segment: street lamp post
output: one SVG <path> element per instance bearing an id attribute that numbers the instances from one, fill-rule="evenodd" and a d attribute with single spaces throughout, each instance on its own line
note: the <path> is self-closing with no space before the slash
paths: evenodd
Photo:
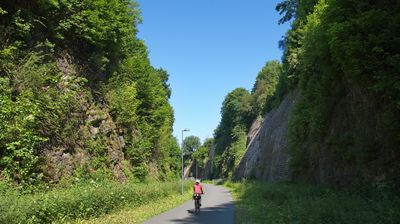
<path id="1" fill-rule="evenodd" d="M 183 196 L 183 191 L 184 187 L 183 187 L 184 171 L 183 155 L 183 141 L 184 141 L 183 137 L 183 133 L 186 132 L 191 131 L 188 129 L 183 129 L 181 133 L 182 134 L 181 137 L 182 137 L 181 140 L 181 168 L 182 166 L 181 171 L 181 193 Z"/>

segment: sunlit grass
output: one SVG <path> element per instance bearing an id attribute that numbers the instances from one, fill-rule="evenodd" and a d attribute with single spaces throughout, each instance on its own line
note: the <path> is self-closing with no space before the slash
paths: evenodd
<path id="1" fill-rule="evenodd" d="M 189 200 L 191 196 L 191 191 L 186 191 L 184 195 L 177 194 L 173 194 L 157 200 L 151 201 L 145 204 L 138 207 L 132 207 L 128 206 L 120 211 L 106 215 L 100 216 L 100 217 L 88 220 L 80 220 L 75 223 L 78 224 L 83 224 L 108 223 L 113 224 L 130 223 L 128 224 L 140 223 L 148 219 L 171 209 Z"/>
<path id="2" fill-rule="evenodd" d="M 169 197 L 177 203 L 180 195 L 180 184 L 178 181 L 174 182 L 158 182 L 152 181 L 145 183 L 140 183 L 130 182 L 122 184 L 114 181 L 105 180 L 100 182 L 90 181 L 71 186 L 67 188 L 55 188 L 47 192 L 41 192 L 33 194 L 22 194 L 12 190 L 0 192 L 0 223 L 68 223 L 74 222 L 78 219 L 83 220 L 101 216 L 105 214 L 112 214 L 118 211 L 128 208 L 138 208 L 147 204 L 159 204 L 159 201 Z M 185 189 L 189 190 L 192 183 L 185 183 Z M 137 217 L 150 217 L 143 214 Z M 154 213 L 150 208 L 149 215 Z M 164 207 L 159 207 L 157 211 Z"/>
<path id="3" fill-rule="evenodd" d="M 275 224 L 286 223 L 312 224 L 329 223 L 358 223 L 362 224 L 391 223 L 400 223 L 400 198 L 393 194 L 371 191 L 341 190 L 316 186 L 293 184 L 275 184 L 254 182 L 236 183 L 228 182 L 224 184 L 232 191 L 236 204 L 236 223 L 271 223 Z"/>

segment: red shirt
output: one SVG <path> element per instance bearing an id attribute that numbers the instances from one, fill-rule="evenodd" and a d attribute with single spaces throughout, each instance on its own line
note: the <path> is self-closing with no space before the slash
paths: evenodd
<path id="1" fill-rule="evenodd" d="M 197 194 L 202 194 L 203 193 L 202 186 L 201 184 L 195 184 L 194 187 L 194 193 Z"/>

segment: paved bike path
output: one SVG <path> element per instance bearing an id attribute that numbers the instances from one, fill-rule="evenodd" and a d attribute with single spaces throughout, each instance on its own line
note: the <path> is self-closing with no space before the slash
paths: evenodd
<path id="1" fill-rule="evenodd" d="M 203 223 L 212 224 L 234 224 L 234 204 L 230 192 L 226 189 L 222 187 L 209 184 L 203 184 L 203 188 L 205 193 L 202 198 L 202 203 L 201 212 L 198 214 L 194 214 L 194 204 L 193 199 L 171 210 L 153 218 L 144 222 L 144 224 L 153 224 L 174 223 L 181 224 L 192 223 L 199 224 Z"/>

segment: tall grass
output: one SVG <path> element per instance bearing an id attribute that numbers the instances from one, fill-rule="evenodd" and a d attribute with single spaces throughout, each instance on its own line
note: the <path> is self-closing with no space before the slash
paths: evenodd
<path id="1" fill-rule="evenodd" d="M 169 182 L 161 183 L 157 182 L 141 183 L 130 182 L 123 184 L 111 181 L 105 181 L 99 182 L 91 181 L 84 184 L 72 185 L 68 188 L 64 188 L 54 189 L 50 191 L 24 195 L 12 190 L 3 191 L 0 196 L 0 223 L 40 223 L 65 222 L 77 219 L 85 219 L 114 211 L 125 206 L 136 207 L 149 202 L 154 201 L 172 194 L 179 194 L 180 190 L 180 186 L 178 182 Z M 186 188 L 190 187 L 190 183 L 186 183 Z"/>
<path id="2" fill-rule="evenodd" d="M 236 215 L 237 223 L 272 223 L 276 224 L 287 223 L 321 224 L 328 223 L 347 223 L 355 224 L 400 223 L 400 199 L 398 195 L 370 190 L 341 190 L 323 187 L 281 183 L 277 184 L 253 182 L 236 183 L 228 182 L 224 184 L 233 192 L 236 203 L 237 209 Z"/>
<path id="3" fill-rule="evenodd" d="M 133 207 L 127 206 L 122 209 L 115 212 L 112 212 L 109 214 L 102 215 L 98 217 L 85 220 L 78 220 L 72 223 L 79 224 L 120 224 L 127 223 L 132 224 L 141 223 L 146 220 L 158 215 L 175 207 L 191 199 L 192 194 L 192 189 L 188 189 L 183 195 L 179 194 L 172 194 L 166 197 L 161 198 L 144 204 L 140 206 Z"/>

